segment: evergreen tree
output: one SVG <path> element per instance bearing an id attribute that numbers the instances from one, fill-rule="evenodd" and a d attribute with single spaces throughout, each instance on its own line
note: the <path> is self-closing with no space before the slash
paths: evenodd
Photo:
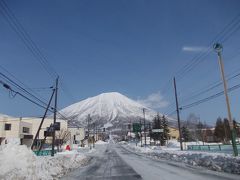
<path id="1" fill-rule="evenodd" d="M 170 131 L 168 127 L 168 122 L 165 116 L 163 116 L 162 119 L 162 124 L 163 132 L 161 138 L 161 145 L 165 145 L 166 144 L 166 140 L 170 139 L 169 138 L 169 133 Z"/>
<path id="2" fill-rule="evenodd" d="M 184 142 L 188 142 L 192 140 L 191 135 L 189 129 L 185 126 L 184 125 L 181 129 L 182 133 L 182 137 Z"/>
<path id="3" fill-rule="evenodd" d="M 219 117 L 216 122 L 214 134 L 218 140 L 219 141 L 224 142 L 225 136 L 224 124 L 221 118 Z"/>
<path id="4" fill-rule="evenodd" d="M 240 126 L 238 122 L 237 124 L 237 122 L 234 118 L 233 121 L 233 127 L 235 128 L 236 134 L 237 137 L 240 138 Z"/>
<path id="5" fill-rule="evenodd" d="M 227 118 L 224 118 L 223 125 L 224 125 L 224 129 L 225 141 L 230 141 L 231 139 L 231 132 L 229 122 Z"/>
<path id="6" fill-rule="evenodd" d="M 199 140 L 204 141 L 203 136 L 203 130 L 204 126 L 203 123 L 199 122 L 196 126 L 196 136 L 197 140 Z"/>
<path id="7" fill-rule="evenodd" d="M 160 117 L 158 113 L 156 117 L 154 117 L 153 124 L 153 129 L 162 129 L 162 122 Z M 161 134 L 157 132 L 153 132 L 152 134 L 151 132 L 151 138 L 155 141 L 161 141 Z"/>

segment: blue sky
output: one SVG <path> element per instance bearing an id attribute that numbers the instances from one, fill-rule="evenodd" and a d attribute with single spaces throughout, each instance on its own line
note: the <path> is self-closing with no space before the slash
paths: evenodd
<path id="1" fill-rule="evenodd" d="M 116 1 L 108 0 L 78 0 L 74 1 L 56 0 L 49 1 L 9 0 L 7 4 L 38 46 L 49 62 L 60 76 L 64 84 L 64 88 L 67 93 L 60 91 L 59 100 L 59 107 L 62 108 L 81 100 L 104 92 L 117 91 L 133 99 L 148 103 L 160 112 L 175 110 L 169 106 L 174 102 L 172 83 L 168 83 L 173 77 L 177 71 L 208 46 L 213 39 L 233 18 L 239 14 L 240 1 L 236 0 L 181 0 L 164 0 L 149 1 L 141 0 L 120 0 Z M 39 88 L 51 86 L 54 80 L 49 76 L 36 59 L 32 55 L 6 21 L 0 13 L 0 32 L 1 36 L 0 45 L 0 57 L 1 65 L 29 87 L 35 91 Z M 180 106 L 195 101 L 184 102 L 183 97 L 188 97 L 193 93 L 203 89 L 213 82 L 221 80 L 217 60 L 216 54 L 212 51 L 203 62 L 177 81 L 180 99 Z M 44 111 L 19 97 L 9 98 L 8 93 L 5 89 L 0 88 L 0 112 L 16 116 L 42 115 Z M 192 112 L 199 116 L 202 121 L 213 123 L 218 116 L 227 117 L 224 98 L 223 96 L 211 101 L 181 112 L 183 120 Z M 223 44 L 224 48 L 223 52 L 226 74 L 230 74 L 239 68 L 240 48 L 239 42 L 240 34 L 238 30 Z M 240 90 L 236 90 L 230 94 L 233 116 L 240 119 Z M 50 90 L 42 90 L 36 92 L 46 99 L 50 96 Z M 195 100 L 200 99 L 221 91 L 223 87 L 219 87 Z M 239 77 L 229 83 L 229 87 L 239 83 Z M 6 73 L 2 68 L 0 72 Z"/>

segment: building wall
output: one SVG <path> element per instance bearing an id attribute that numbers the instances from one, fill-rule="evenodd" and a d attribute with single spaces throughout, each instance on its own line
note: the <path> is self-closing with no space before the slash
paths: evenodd
<path id="1" fill-rule="evenodd" d="M 86 129 L 82 128 L 71 127 L 67 129 L 70 131 L 71 135 L 71 140 L 70 138 L 71 143 L 76 143 L 77 142 L 80 143 L 82 139 L 83 140 L 85 137 L 85 130 Z M 76 142 L 75 142 L 74 141 L 74 137 L 75 139 Z"/>
<path id="2" fill-rule="evenodd" d="M 28 146 L 30 146 L 37 132 L 39 126 L 41 122 L 41 118 L 22 118 L 4 117 L 0 117 L 0 137 L 1 141 L 0 143 L 2 144 L 6 142 L 5 140 L 8 139 L 19 139 L 19 142 Z M 40 139 L 44 139 L 44 131 L 53 123 L 53 119 L 47 118 L 44 121 L 44 122 L 40 131 L 39 138 Z M 60 129 L 67 130 L 68 126 L 67 125 L 67 121 L 59 119 L 57 119 L 57 122 L 60 122 Z M 5 125 L 6 123 L 11 124 L 11 130 L 5 130 Z M 25 130 L 30 130 L 27 132 L 23 132 L 23 127 L 25 127 Z"/>
<path id="3" fill-rule="evenodd" d="M 8 143 L 6 142 L 14 139 L 19 139 L 19 143 L 21 139 L 24 139 L 24 135 L 31 135 L 32 131 L 32 125 L 31 123 L 23 122 L 20 118 L 2 117 L 0 120 L 0 132 L 1 144 Z M 11 129 L 9 130 L 5 130 L 5 124 L 11 124 Z M 23 126 L 24 128 L 28 128 L 29 131 L 27 132 L 23 132 Z M 24 129 L 26 130 L 28 129 Z"/>
<path id="4" fill-rule="evenodd" d="M 40 118 L 22 118 L 22 121 L 28 122 L 32 124 L 32 132 L 33 138 L 34 138 L 36 134 L 42 119 Z M 47 129 L 47 127 L 51 127 L 49 126 L 53 123 L 53 119 L 51 118 L 46 118 L 43 123 L 39 134 L 39 139 L 44 139 L 44 131 L 48 130 Z M 66 129 L 68 129 L 67 125 L 67 121 L 59 119 L 55 120 L 58 122 L 60 122 L 60 129 L 68 130 Z"/>
<path id="5" fill-rule="evenodd" d="M 179 139 L 179 130 L 175 128 L 169 127 L 169 128 L 170 133 L 169 131 L 170 139 Z"/>

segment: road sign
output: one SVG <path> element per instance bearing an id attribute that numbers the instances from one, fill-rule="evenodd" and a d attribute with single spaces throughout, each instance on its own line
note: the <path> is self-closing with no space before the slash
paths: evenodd
<path id="1" fill-rule="evenodd" d="M 60 122 L 55 122 L 53 125 L 54 129 L 56 130 L 60 130 Z"/>
<path id="2" fill-rule="evenodd" d="M 152 132 L 157 133 L 163 132 L 163 129 L 152 129 Z"/>

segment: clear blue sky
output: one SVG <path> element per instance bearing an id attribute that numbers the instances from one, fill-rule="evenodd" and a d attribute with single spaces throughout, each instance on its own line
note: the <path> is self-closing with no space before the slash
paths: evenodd
<path id="1" fill-rule="evenodd" d="M 172 84 L 166 85 L 176 72 L 210 43 L 213 39 L 240 11 L 240 0 L 171 0 L 120 0 L 116 1 L 110 0 L 44 0 L 40 1 L 20 0 L 7 0 L 8 5 L 18 19 L 47 58 L 49 62 L 59 74 L 63 80 L 67 93 L 60 91 L 59 100 L 59 106 L 62 108 L 86 98 L 103 92 L 116 91 L 136 100 L 148 101 L 152 95 L 161 96 L 162 100 L 171 104 L 174 100 Z M 53 80 L 32 55 L 6 21 L 0 13 L 0 61 L 2 66 L 31 88 L 47 87 L 53 84 Z M 216 55 L 213 51 L 199 65 L 177 82 L 180 96 L 180 106 L 191 102 L 184 102 L 181 98 L 206 87 L 213 82 L 221 80 Z M 17 116 L 42 115 L 44 111 L 19 97 L 10 99 L 6 90 L 0 87 L 0 112 L 6 114 Z M 218 116 L 227 117 L 224 98 L 222 96 L 216 99 L 184 111 L 180 114 L 184 120 L 191 111 L 199 116 L 204 121 L 213 123 Z M 238 30 L 224 44 L 224 58 L 226 75 L 240 68 L 240 34 Z M 240 89 L 230 94 L 233 116 L 240 119 Z M 221 91 L 223 87 L 220 87 L 194 100 L 202 98 Z M 37 92 L 46 99 L 50 96 L 50 91 L 45 90 Z M 171 111 L 170 106 L 154 108 L 160 112 Z M 240 82 L 238 77 L 233 81 L 229 82 L 229 87 Z M 6 72 L 2 68 L 0 72 Z M 163 90 L 167 89 L 166 94 Z"/>

